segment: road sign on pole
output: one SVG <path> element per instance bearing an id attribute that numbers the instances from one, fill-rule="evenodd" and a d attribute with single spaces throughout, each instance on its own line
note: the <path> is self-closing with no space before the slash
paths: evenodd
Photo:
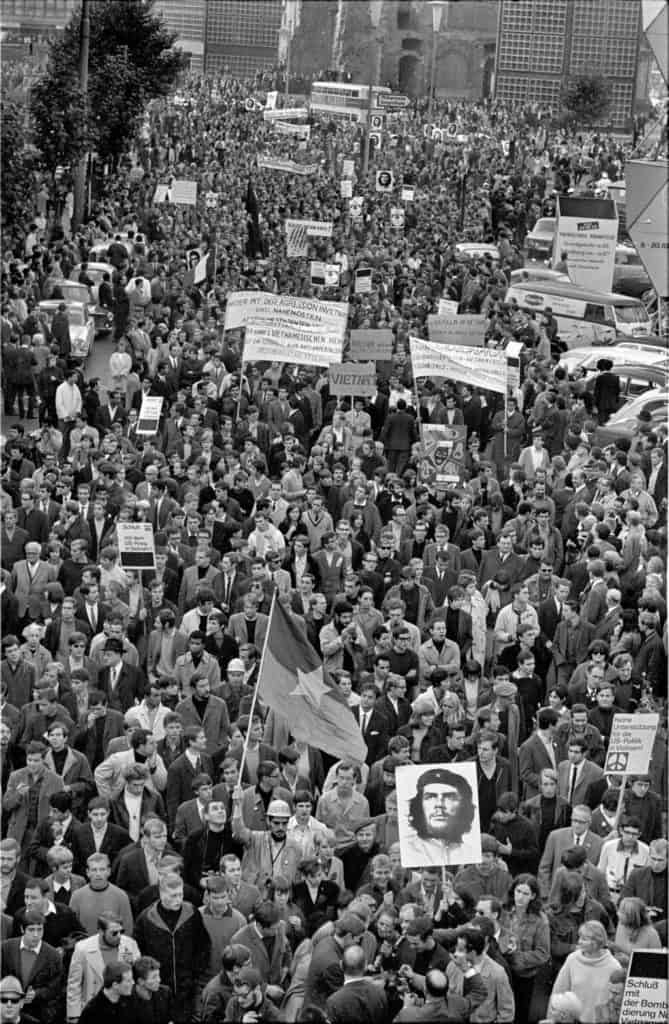
<path id="1" fill-rule="evenodd" d="M 410 103 L 409 97 L 399 94 L 385 94 L 381 93 L 376 95 L 376 103 L 378 107 L 387 110 L 399 110 L 406 109 Z"/>

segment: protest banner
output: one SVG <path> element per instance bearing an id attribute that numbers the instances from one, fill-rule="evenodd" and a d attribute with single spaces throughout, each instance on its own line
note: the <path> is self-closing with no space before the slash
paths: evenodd
<path id="1" fill-rule="evenodd" d="M 353 329 L 350 333 L 350 355 L 352 359 L 365 360 L 388 360 L 392 358 L 393 336 L 391 329 Z"/>
<path id="2" fill-rule="evenodd" d="M 460 314 L 455 313 L 428 315 L 428 332 L 430 341 L 441 344 L 445 343 L 464 346 L 483 347 L 486 324 L 486 319 L 483 315 L 471 314 Z"/>
<path id="3" fill-rule="evenodd" d="M 631 951 L 619 1019 L 622 1024 L 667 1024 L 669 1014 L 667 1001 L 668 997 L 669 954 L 667 949 L 633 949 Z M 661 907 L 661 913 L 666 914 L 666 907 Z"/>
<path id="4" fill-rule="evenodd" d="M 329 379 L 329 390 L 331 395 L 355 397 L 372 397 L 376 391 L 376 367 L 374 362 L 366 363 L 342 363 L 330 364 L 328 373 Z"/>
<path id="5" fill-rule="evenodd" d="M 647 774 L 649 767 L 656 733 L 659 721 L 659 714 L 653 713 L 635 715 L 618 713 L 613 717 L 611 733 L 604 771 L 622 775 L 637 774 Z"/>
<path id="6" fill-rule="evenodd" d="M 411 202 L 415 199 L 415 190 L 413 187 L 405 186 L 401 189 L 401 201 Z"/>
<path id="7" fill-rule="evenodd" d="M 423 451 L 419 469 L 421 483 L 448 485 L 459 483 L 463 477 L 464 461 L 466 450 L 466 427 L 462 425 L 437 424 L 421 423 L 421 436 Z"/>
<path id="8" fill-rule="evenodd" d="M 353 181 L 349 178 L 341 179 L 340 186 L 340 194 L 342 198 L 352 198 Z"/>
<path id="9" fill-rule="evenodd" d="M 372 268 L 360 268 L 355 271 L 354 286 L 354 294 L 362 294 L 371 293 L 372 289 Z"/>
<path id="10" fill-rule="evenodd" d="M 270 109 L 263 110 L 263 120 L 268 121 L 285 120 L 283 121 L 300 120 L 306 120 L 308 116 L 308 110 L 304 107 L 296 108 L 286 107 Z"/>
<path id="11" fill-rule="evenodd" d="M 305 140 L 310 138 L 311 128 L 310 124 L 296 124 L 279 121 L 273 123 L 273 129 L 276 134 L 293 136 Z"/>
<path id="12" fill-rule="evenodd" d="M 243 356 L 245 362 L 261 360 L 265 361 L 288 362 L 300 365 L 326 366 L 341 361 L 343 344 L 343 338 L 335 333 L 327 333 L 320 330 L 300 329 L 274 321 L 257 324 L 249 323 L 246 328 Z"/>
<path id="13" fill-rule="evenodd" d="M 394 173 L 389 170 L 381 170 L 376 172 L 375 181 L 375 188 L 377 192 L 384 193 L 388 193 L 392 192 L 395 184 Z"/>
<path id="14" fill-rule="evenodd" d="M 169 184 L 158 184 L 155 189 L 153 199 L 153 204 L 158 204 L 169 201 Z"/>
<path id="15" fill-rule="evenodd" d="M 312 175 L 317 173 L 319 169 L 319 164 L 301 164 L 289 159 L 275 158 L 270 156 L 258 157 L 257 164 L 258 168 L 283 172 L 306 176 Z"/>
<path id="16" fill-rule="evenodd" d="M 405 210 L 401 207 L 392 207 L 390 215 L 391 227 L 394 229 L 403 229 L 405 225 Z"/>
<path id="17" fill-rule="evenodd" d="M 438 316 L 452 315 L 456 315 L 458 312 L 459 305 L 457 301 L 440 298 L 438 305 Z"/>
<path id="18" fill-rule="evenodd" d="M 150 436 L 157 433 L 161 415 L 163 402 L 164 400 L 162 396 L 152 396 L 148 395 L 143 397 L 140 409 L 136 432 L 139 435 L 145 435 Z"/>
<path id="19" fill-rule="evenodd" d="M 277 295 L 267 292 L 249 292 L 232 292 L 228 294 L 225 315 L 224 330 L 231 330 L 252 323 L 256 326 L 265 323 L 274 324 L 298 331 L 311 331 L 334 335 L 343 341 L 348 315 L 348 303 L 306 298 L 289 295 Z M 337 361 L 338 355 L 324 361 L 323 365 Z"/>
<path id="20" fill-rule="evenodd" d="M 610 292 L 612 288 L 618 230 L 618 216 L 615 201 L 611 199 L 596 199 L 592 197 L 569 197 L 559 196 L 556 215 L 556 231 L 553 246 L 552 267 L 564 266 L 571 281 L 580 287 L 600 292 Z"/>
<path id="21" fill-rule="evenodd" d="M 412 367 L 415 378 L 435 377 L 444 378 L 471 384 L 497 393 L 506 394 L 506 362 L 504 350 L 499 350 L 439 344 L 411 337 L 410 344 Z"/>
<path id="22" fill-rule="evenodd" d="M 353 178 L 355 171 L 355 164 L 354 160 L 348 159 L 344 159 L 342 166 L 342 173 L 343 177 L 348 178 Z"/>
<path id="23" fill-rule="evenodd" d="M 186 205 L 196 205 L 197 199 L 197 182 L 193 180 L 183 179 L 174 179 L 171 184 L 169 192 L 169 201 L 175 204 Z"/>
<path id="24" fill-rule="evenodd" d="M 121 568 L 140 570 L 155 568 L 155 553 L 153 524 L 146 522 L 138 522 L 126 523 L 118 522 L 116 526 L 119 557 Z"/>
<path id="25" fill-rule="evenodd" d="M 287 254 L 289 258 L 308 256 L 309 239 L 313 237 L 332 237 L 333 222 L 329 221 L 295 220 L 288 218 L 285 222 L 287 249 Z"/>
<path id="26" fill-rule="evenodd" d="M 406 765 L 396 768 L 397 813 L 401 863 L 404 868 L 437 867 L 441 868 L 481 862 L 482 857 L 478 790 L 475 762 L 464 762 L 422 765 Z M 444 802 L 454 808 L 452 813 L 444 814 L 443 808 Z"/>
<path id="27" fill-rule="evenodd" d="M 332 264 L 321 261 L 311 261 L 310 268 L 310 279 L 312 284 L 318 286 L 335 287 L 339 284 L 340 272 L 340 268 L 339 264 Z"/>

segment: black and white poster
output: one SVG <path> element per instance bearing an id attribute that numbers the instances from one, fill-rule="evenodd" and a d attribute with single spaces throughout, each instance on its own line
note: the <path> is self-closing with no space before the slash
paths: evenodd
<path id="1" fill-rule="evenodd" d="M 396 769 L 396 785 L 398 800 L 398 822 L 402 865 L 407 869 L 430 866 L 447 867 L 481 862 L 481 839 L 475 762 L 459 762 L 446 764 L 401 766 Z"/>

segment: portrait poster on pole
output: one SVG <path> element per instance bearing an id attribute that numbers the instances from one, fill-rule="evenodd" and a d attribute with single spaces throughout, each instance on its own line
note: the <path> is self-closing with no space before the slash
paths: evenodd
<path id="1" fill-rule="evenodd" d="M 427 765 L 409 765 L 398 767 L 395 774 L 398 800 L 398 823 L 402 866 L 406 868 L 435 867 L 456 867 L 470 863 L 480 863 L 482 858 L 476 767 L 474 761 Z"/>

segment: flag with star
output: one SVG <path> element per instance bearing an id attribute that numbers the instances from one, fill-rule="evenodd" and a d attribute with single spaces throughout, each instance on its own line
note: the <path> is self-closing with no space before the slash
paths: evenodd
<path id="1" fill-rule="evenodd" d="M 324 673 L 322 660 L 307 639 L 304 627 L 297 617 L 288 612 L 280 602 L 275 600 L 273 604 L 258 684 L 258 693 L 263 702 L 288 720 L 291 733 L 314 747 L 339 758 L 351 758 L 362 762 L 366 758 L 367 748 L 358 725 L 344 697 Z"/>

